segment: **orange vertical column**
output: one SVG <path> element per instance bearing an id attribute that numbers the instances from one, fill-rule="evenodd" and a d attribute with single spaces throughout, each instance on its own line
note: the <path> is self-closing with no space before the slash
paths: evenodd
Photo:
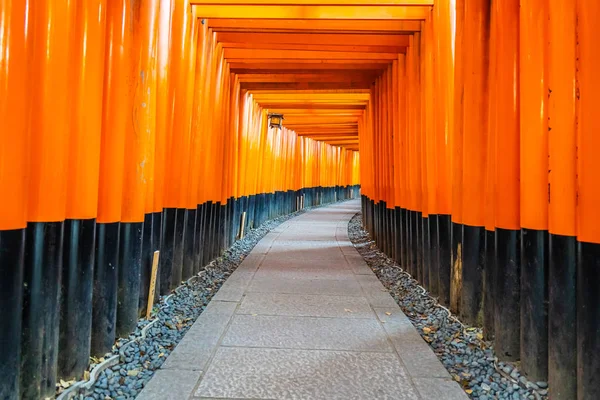
<path id="1" fill-rule="evenodd" d="M 521 359 L 523 371 L 534 380 L 547 381 L 548 349 L 547 294 L 548 232 L 548 66 L 547 62 L 548 18 L 547 2 L 542 0 L 521 1 L 520 24 L 520 205 L 522 259 L 521 272 L 521 304 L 528 306 L 522 307 L 521 320 Z"/>
<path id="2" fill-rule="evenodd" d="M 496 192 L 496 153 L 497 119 L 500 114 L 499 106 L 501 101 L 498 97 L 499 77 L 498 69 L 502 67 L 499 52 L 500 48 L 499 37 L 501 30 L 499 19 L 501 14 L 496 3 L 492 7 L 490 26 L 489 77 L 488 126 L 488 136 L 486 148 L 486 175 L 484 192 L 485 236 L 485 264 L 483 274 L 483 333 L 486 339 L 493 340 L 495 332 L 495 312 L 494 308 L 495 298 L 496 261 L 495 234 L 496 215 L 495 214 Z"/>
<path id="3" fill-rule="evenodd" d="M 435 124 L 436 118 L 434 105 L 436 94 L 434 87 L 434 50 L 435 52 L 433 10 L 430 10 L 428 17 L 424 23 L 425 28 L 424 47 L 424 111 L 424 156 L 426 196 L 425 200 L 427 209 L 427 219 L 423 221 L 423 231 L 424 283 L 431 293 L 438 292 L 438 280 L 439 269 L 437 235 L 437 221 L 438 217 L 437 198 L 437 165 L 436 161 L 437 155 Z"/>
<path id="4" fill-rule="evenodd" d="M 25 28 L 30 16 L 30 5 L 28 1 L 18 0 L 9 0 L 2 3 L 3 10 L 0 14 L 0 81 L 0 150 L 0 158 L 2 165 L 0 169 L 0 193 L 6 194 L 0 197 L 0 262 L 3 277 L 0 281 L 0 317 L 3 321 L 3 328 L 0 332 L 0 343 L 3 343 L 3 350 L 0 356 L 0 373 L 3 377 L 0 386 L 0 396 L 10 400 L 19 399 L 21 325 L 23 298 L 23 282 L 25 239 L 25 230 L 27 223 L 27 170 L 29 161 L 28 150 L 28 133 L 30 88 L 30 53 L 32 42 L 31 32 Z"/>
<path id="5" fill-rule="evenodd" d="M 170 265 L 172 254 L 171 249 L 171 258 L 167 258 L 169 240 L 166 234 L 169 221 L 167 217 L 168 211 L 164 210 L 165 202 L 166 183 L 165 181 L 167 162 L 170 152 L 169 146 L 171 109 L 169 99 L 169 77 L 171 22 L 171 0 L 160 0 L 157 41 L 156 104 L 155 142 L 154 165 L 154 178 L 153 209 L 154 213 L 153 224 L 157 229 L 153 231 L 153 238 L 157 241 L 161 251 L 159 259 L 159 271 L 157 281 L 157 293 L 164 295 L 169 292 L 170 278 Z"/>
<path id="6" fill-rule="evenodd" d="M 548 66 L 548 140 L 549 156 L 548 160 L 549 232 L 549 260 L 548 319 L 549 351 L 548 356 L 549 384 L 556 388 L 552 396 L 557 399 L 570 399 L 576 397 L 576 336 L 572 334 L 576 329 L 576 196 L 576 122 L 575 113 L 576 91 L 576 8 L 574 2 L 551 0 L 548 4 L 548 57 L 546 61 Z"/>
<path id="7" fill-rule="evenodd" d="M 165 180 L 165 223 L 162 254 L 165 279 L 168 283 L 169 288 L 173 289 L 181 284 L 182 278 L 184 237 L 187 220 L 186 201 L 185 195 L 188 184 L 187 177 L 189 157 L 189 133 L 187 102 L 190 48 L 189 34 L 191 27 L 191 10 L 187 2 L 179 1 L 172 1 L 171 6 L 171 25 L 170 48 L 169 77 L 169 101 L 168 106 L 171 110 L 171 114 L 167 132 L 167 150 Z M 167 284 L 161 280 L 161 286 Z"/>
<path id="8" fill-rule="evenodd" d="M 70 129 L 69 124 L 69 112 L 71 87 L 70 58 L 72 31 L 76 8 L 74 2 L 54 0 L 41 0 L 29 3 L 30 13 L 25 28 L 32 36 L 31 58 L 31 69 L 28 76 L 32 83 L 30 94 L 31 110 L 29 121 L 29 163 L 27 209 L 27 218 L 29 222 L 26 233 L 25 265 L 23 286 L 24 290 L 22 323 L 21 398 L 42 398 L 54 396 L 57 370 L 60 312 L 60 279 L 63 260 L 63 233 L 66 208 Z M 23 13 L 20 18 L 27 17 Z M 20 50 L 16 47 L 16 55 Z"/>
<path id="9" fill-rule="evenodd" d="M 488 67 L 490 2 L 485 0 L 465 1 L 464 16 L 464 35 L 462 47 L 464 75 L 464 87 L 463 152 L 462 191 L 463 209 L 462 270 L 462 288 L 460 314 L 467 323 L 475 324 L 482 305 L 482 279 L 483 265 L 481 261 L 484 249 L 485 231 L 485 216 L 484 212 L 485 200 L 485 180 L 488 108 Z"/>
<path id="10" fill-rule="evenodd" d="M 451 139 L 452 157 L 452 196 L 451 239 L 451 263 L 450 286 L 450 310 L 458 314 L 461 301 L 462 287 L 462 260 L 463 188 L 463 125 L 465 110 L 464 98 L 465 90 L 465 49 L 465 0 L 456 0 L 455 66 L 454 73 L 454 102 L 453 113 L 454 121 Z"/>
<path id="11" fill-rule="evenodd" d="M 495 343 L 500 358 L 514 360 L 519 359 L 520 349 L 520 336 L 516 334 L 520 329 L 520 243 L 520 124 L 519 49 L 519 0 L 509 0 L 501 3 L 495 3 L 492 9 L 492 14 L 498 24 L 495 33 L 496 66 L 495 110 L 495 158 L 488 163 L 489 169 L 495 160 L 495 202 L 498 206 L 494 207 L 495 223 L 495 263 L 491 265 L 496 267 L 494 298 L 495 320 Z"/>
<path id="12" fill-rule="evenodd" d="M 140 158 L 136 170 L 139 191 L 144 190 L 144 208 L 142 241 L 138 308 L 140 315 L 144 315 L 147 307 L 154 251 L 160 250 L 160 235 L 161 213 L 155 211 L 155 179 L 157 175 L 156 152 L 157 132 L 157 109 L 159 94 L 158 88 L 159 64 L 159 48 L 160 0 L 148 0 L 140 3 L 137 34 L 135 40 L 139 45 L 139 65 L 133 71 L 136 77 L 136 89 L 134 95 L 134 133 L 140 136 L 141 145 L 139 151 Z"/>
<path id="13" fill-rule="evenodd" d="M 577 4 L 578 72 L 577 80 L 578 84 L 578 174 L 578 255 L 577 288 L 578 303 L 577 312 L 578 360 L 577 369 L 578 399 L 590 399 L 600 397 L 600 383 L 597 378 L 599 366 L 597 357 L 599 345 L 598 338 L 600 323 L 597 312 L 600 306 L 598 287 L 600 264 L 600 215 L 598 207 L 600 203 L 600 159 L 597 154 L 600 147 L 600 124 L 597 117 L 597 98 L 600 87 L 600 78 L 597 73 L 600 66 L 600 54 L 597 42 L 599 35 L 600 6 L 599 2 L 578 0 Z"/>
<path id="14" fill-rule="evenodd" d="M 92 354 L 99 355 L 104 354 L 112 348 L 116 334 L 117 295 L 119 258 L 120 224 L 122 212 L 125 148 L 125 140 L 131 108 L 130 93 L 128 83 L 131 75 L 132 39 L 131 32 L 132 6 L 125 0 L 107 3 L 107 10 L 104 88 L 103 102 L 98 205 L 94 283 L 92 334 Z"/>
<path id="15" fill-rule="evenodd" d="M 61 307 L 61 319 L 59 347 L 59 376 L 68 380 L 82 377 L 89 363 L 90 351 L 90 339 L 92 324 L 92 302 L 96 223 L 98 207 L 98 190 L 100 159 L 104 74 L 106 7 L 106 0 L 99 0 L 80 3 L 77 7 L 72 34 L 71 62 L 72 72 L 70 123 L 69 158 L 67 181 L 67 197 L 66 218 L 64 230 L 64 253 Z"/>
<path id="16" fill-rule="evenodd" d="M 434 9 L 433 25 L 435 42 L 434 83 L 434 105 L 436 112 L 435 125 L 436 165 L 437 169 L 436 178 L 436 190 L 438 246 L 438 294 L 440 303 L 448 306 L 450 302 L 450 275 L 452 262 L 451 253 L 451 242 L 452 184 L 452 144 L 454 113 L 454 41 L 452 30 L 454 22 L 454 11 L 449 2 L 439 2 Z"/>

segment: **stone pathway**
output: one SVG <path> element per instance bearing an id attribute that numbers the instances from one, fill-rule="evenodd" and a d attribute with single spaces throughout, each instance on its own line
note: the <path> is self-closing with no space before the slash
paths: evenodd
<path id="1" fill-rule="evenodd" d="M 356 200 L 314 210 L 283 223 L 264 237 L 222 287 L 205 310 L 137 398 L 142 400 L 187 399 L 322 399 L 326 400 L 377 399 L 433 399 L 456 400 L 469 398 L 451 377 L 349 241 L 347 230 L 348 222 L 361 206 Z"/>

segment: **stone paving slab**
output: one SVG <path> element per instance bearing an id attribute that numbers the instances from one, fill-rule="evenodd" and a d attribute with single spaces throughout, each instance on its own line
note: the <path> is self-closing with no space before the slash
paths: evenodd
<path id="1" fill-rule="evenodd" d="M 244 298 L 237 312 L 239 314 L 277 315 L 288 316 L 305 316 L 335 318 L 376 318 L 368 302 L 364 297 L 348 296 L 315 295 L 295 294 L 266 293 L 248 293 Z"/>
<path id="2" fill-rule="evenodd" d="M 360 400 L 389 399 L 393 400 L 432 399 L 465 400 L 467 396 L 457 383 L 451 380 L 447 371 L 349 241 L 347 231 L 348 220 L 359 210 L 360 202 L 353 201 L 311 211 L 286 222 L 265 236 L 224 284 L 206 309 L 140 395 L 140 399 L 269 400 Z"/>
<path id="3" fill-rule="evenodd" d="M 230 397 L 248 399 L 296 399 L 301 400 L 324 399 L 387 399 L 410 400 L 419 398 L 407 375 L 393 353 L 377 353 L 281 349 L 232 348 L 221 347 L 195 393 L 196 397 Z"/>
<path id="4" fill-rule="evenodd" d="M 348 318 L 330 318 L 252 315 L 236 315 L 233 320 L 221 344 L 223 346 L 282 348 L 294 349 L 335 350 L 385 352 L 394 351 L 390 345 L 385 331 L 376 319 L 356 319 L 351 321 L 352 329 L 348 329 Z"/>

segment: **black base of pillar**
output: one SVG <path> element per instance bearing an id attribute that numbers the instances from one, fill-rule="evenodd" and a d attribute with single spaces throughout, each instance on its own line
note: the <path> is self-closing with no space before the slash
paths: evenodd
<path id="1" fill-rule="evenodd" d="M 429 215 L 429 246 L 430 250 L 429 263 L 429 290 L 432 295 L 436 297 L 439 296 L 439 281 L 440 267 L 439 252 L 438 229 L 438 215 Z"/>
<path id="2" fill-rule="evenodd" d="M 174 241 L 173 248 L 172 271 L 171 291 L 181 285 L 183 277 L 184 240 L 186 232 L 187 218 L 187 209 L 183 208 L 179 208 L 176 210 L 175 221 Z"/>
<path id="3" fill-rule="evenodd" d="M 450 310 L 454 313 L 458 314 L 462 300 L 461 298 L 462 294 L 463 244 L 463 225 L 452 221 L 451 226 L 451 272 L 450 295 Z"/>
<path id="4" fill-rule="evenodd" d="M 437 231 L 439 250 L 439 270 L 438 274 L 439 278 L 438 282 L 439 286 L 438 301 L 444 306 L 449 307 L 450 303 L 450 292 L 452 263 L 452 236 L 451 231 L 453 224 L 452 224 L 450 215 L 438 215 L 438 227 Z"/>
<path id="5" fill-rule="evenodd" d="M 116 334 L 120 337 L 126 337 L 135 329 L 138 319 L 138 309 L 140 293 L 140 273 L 142 266 L 142 246 L 143 222 L 134 222 L 132 223 L 121 223 L 120 242 L 120 247 L 119 252 L 120 258 L 118 271 L 119 281 L 117 297 L 117 313 Z"/>
<path id="6" fill-rule="evenodd" d="M 577 280 L 578 306 L 577 310 L 578 362 L 577 369 L 578 395 L 579 399 L 600 399 L 600 359 L 598 355 L 600 351 L 600 292 L 597 287 L 600 280 L 600 244 L 580 242 L 578 246 L 578 261 Z"/>
<path id="7" fill-rule="evenodd" d="M 547 381 L 548 377 L 548 250 L 548 231 L 521 229 L 521 297 L 520 302 L 521 306 L 521 345 L 520 349 L 521 369 L 532 381 Z"/>
<path id="8" fill-rule="evenodd" d="M 496 254 L 495 242 L 496 240 L 496 235 L 495 231 L 486 229 L 485 244 L 485 258 L 484 275 L 483 279 L 484 283 L 483 316 L 483 335 L 486 340 L 493 340 L 495 333 L 495 301 L 496 297 L 495 290 L 495 285 L 497 281 Z"/>
<path id="9" fill-rule="evenodd" d="M 173 286 L 173 258 L 174 254 L 175 232 L 177 209 L 175 208 L 165 208 L 163 213 L 162 234 L 160 255 L 159 262 L 160 288 L 160 295 L 167 295 Z"/>
<path id="10" fill-rule="evenodd" d="M 90 351 L 90 340 L 92 324 L 92 303 L 96 226 L 95 219 L 87 219 L 83 220 L 66 220 L 64 230 L 64 252 L 62 270 L 62 297 L 61 301 L 58 367 L 58 375 L 65 380 L 81 379 L 89 363 Z"/>
<path id="11" fill-rule="evenodd" d="M 194 249 L 196 226 L 196 209 L 185 209 L 186 215 L 185 221 L 186 225 L 184 231 L 185 232 L 183 240 L 183 252 L 182 275 L 182 280 L 188 280 L 194 273 Z"/>
<path id="12" fill-rule="evenodd" d="M 116 335 L 116 318 L 117 300 L 120 230 L 120 223 L 96 223 L 96 252 L 95 257 L 92 317 L 91 352 L 95 356 L 101 356 L 111 351 Z"/>
<path id="13" fill-rule="evenodd" d="M 54 397 L 58 363 L 58 351 L 60 316 L 60 291 L 63 254 L 63 238 L 64 226 L 63 222 L 36 222 L 29 223 L 26 232 L 26 240 L 23 287 L 23 308 L 21 354 L 21 396 L 25 399 L 37 399 L 49 397 Z"/>
<path id="14" fill-rule="evenodd" d="M 421 258 L 422 266 L 422 281 L 423 287 L 429 291 L 430 289 L 430 247 L 429 224 L 429 217 L 421 217 L 421 236 L 422 254 Z"/>
<path id="15" fill-rule="evenodd" d="M 24 259 L 26 229 L 0 230 L 0 320 L 4 322 L 0 326 L 0 342 L 2 350 L 0 356 L 0 399 L 15 400 L 21 399 L 19 390 L 20 380 L 21 328 L 22 327 L 23 287 Z"/>
<path id="16" fill-rule="evenodd" d="M 495 235 L 496 266 L 495 305 L 495 347 L 497 355 L 501 360 L 514 361 L 519 360 L 520 347 L 520 231 L 496 228 Z"/>
<path id="17" fill-rule="evenodd" d="M 144 220 L 142 240 L 142 267 L 140 271 L 140 296 L 138 304 L 138 315 L 141 316 L 145 315 L 146 308 L 147 308 L 152 266 L 153 253 L 155 249 L 154 246 L 154 231 L 155 225 L 153 221 L 154 217 L 154 213 L 147 213 Z"/>
<path id="18" fill-rule="evenodd" d="M 485 259 L 484 245 L 485 241 L 485 229 L 482 227 L 464 225 L 463 230 L 462 253 L 463 258 L 462 263 L 462 289 L 460 315 L 467 324 L 481 326 L 483 321 L 482 309 L 483 287 L 483 270 Z"/>
<path id="19" fill-rule="evenodd" d="M 552 389 L 553 400 L 572 399 L 577 398 L 577 337 L 576 330 L 577 326 L 576 257 L 576 237 L 550 234 L 549 239 L 549 299 L 548 332 L 548 363 L 549 385 Z"/>

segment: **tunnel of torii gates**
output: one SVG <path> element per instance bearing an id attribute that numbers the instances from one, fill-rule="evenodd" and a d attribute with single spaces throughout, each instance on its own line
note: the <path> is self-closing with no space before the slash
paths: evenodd
<path id="1" fill-rule="evenodd" d="M 34 399 L 55 395 L 55 380 L 81 378 L 90 358 L 110 351 L 116 338 L 129 335 L 146 308 L 153 253 L 160 250 L 157 292 L 167 294 L 210 262 L 245 232 L 272 218 L 310 206 L 361 196 L 364 224 L 379 246 L 467 324 L 481 326 L 502 360 L 520 360 L 522 371 L 534 380 L 549 380 L 553 399 L 599 399 L 600 393 L 600 121 L 597 108 L 600 89 L 600 3 L 596 0 L 382 0 L 217 0 L 2 0 L 0 8 L 0 395 L 1 399 Z M 283 128 L 270 127 L 269 113 L 284 114 Z"/>

